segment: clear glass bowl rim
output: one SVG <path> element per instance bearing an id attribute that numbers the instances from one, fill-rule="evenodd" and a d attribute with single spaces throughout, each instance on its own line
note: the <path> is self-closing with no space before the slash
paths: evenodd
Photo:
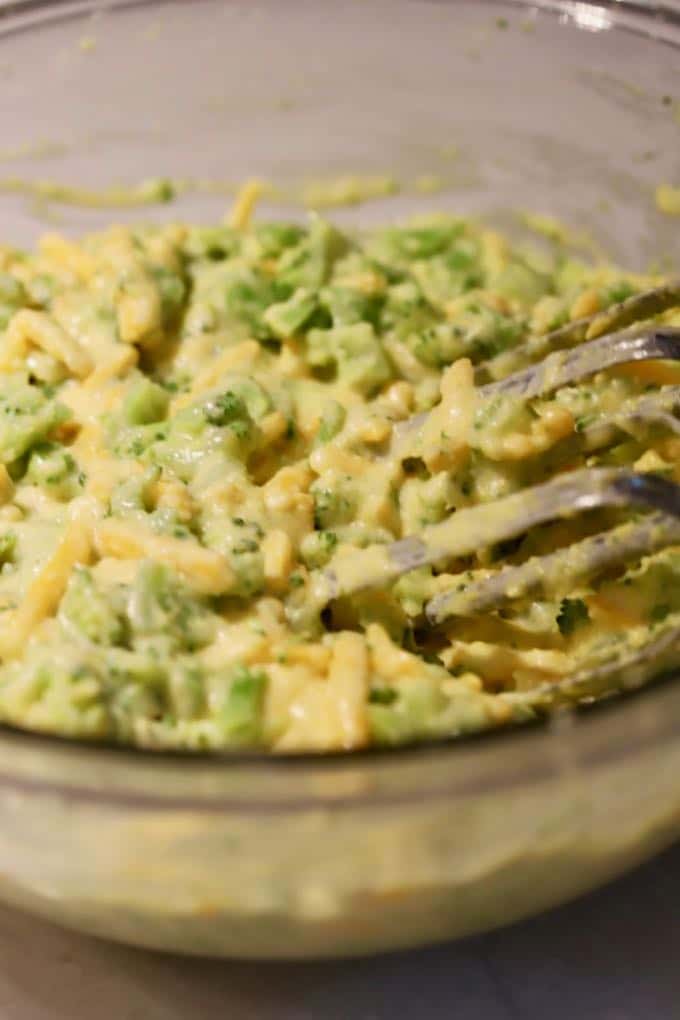
<path id="1" fill-rule="evenodd" d="M 76 802 L 90 802 L 131 809 L 260 812 L 355 808 L 466 796 L 552 781 L 566 769 L 584 771 L 633 760 L 636 753 L 662 750 L 664 743 L 680 739 L 680 674 L 581 710 L 560 715 L 554 723 L 530 725 L 474 737 L 403 748 L 317 754 L 273 755 L 261 753 L 190 754 L 142 751 L 134 748 L 85 743 L 0 726 L 0 789 L 21 794 L 51 794 Z M 157 5 L 151 0 L 49 0 L 13 0 L 0 4 L 0 37 L 60 20 L 88 15 L 96 11 Z M 676 2 L 645 2 L 641 0 L 588 0 L 587 6 L 609 11 L 612 28 L 633 32 L 672 46 L 680 46 L 680 5 Z M 545 12 L 572 19 L 579 4 L 567 0 L 481 0 L 496 5 Z M 413 0 L 454 6 L 459 0 Z M 180 4 L 185 0 L 158 0 L 165 5 Z"/>
<path id="2" fill-rule="evenodd" d="M 477 0 L 478 3 L 522 8 L 527 11 L 543 11 L 578 21 L 578 10 L 587 7 L 609 11 L 612 21 L 610 28 L 627 29 L 668 44 L 680 44 L 680 0 L 585 0 L 585 3 L 574 0 Z M 108 12 L 126 8 L 165 5 L 180 5 L 187 0 L 84 0 L 0 0 L 0 35 L 56 20 L 87 15 L 99 11 Z M 419 2 L 455 5 L 459 0 L 421 0 Z"/>

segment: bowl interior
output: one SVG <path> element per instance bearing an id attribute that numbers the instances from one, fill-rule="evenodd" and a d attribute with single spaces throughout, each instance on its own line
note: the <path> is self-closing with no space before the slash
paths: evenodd
<path id="1" fill-rule="evenodd" d="M 45 230 L 84 232 L 114 221 L 194 219 L 207 222 L 222 216 L 240 180 L 255 175 L 289 189 L 305 181 L 351 176 L 396 178 L 397 193 L 329 212 L 343 222 L 360 224 L 438 208 L 485 216 L 512 227 L 519 209 L 545 213 L 591 233 L 613 257 L 632 267 L 680 263 L 680 232 L 675 221 L 656 210 L 653 191 L 658 182 L 677 183 L 680 130 L 680 18 L 655 19 L 623 4 L 488 2 L 484 0 L 381 0 L 329 5 L 307 0 L 250 0 L 138 3 L 113 1 L 105 6 L 88 2 L 18 3 L 0 23 L 0 201 L 6 242 L 30 245 Z M 0 774 L 19 769 L 30 783 L 51 771 L 59 754 L 65 783 L 81 782 L 94 791 L 115 760 L 107 754 L 84 779 L 82 752 L 58 746 L 21 750 L 12 738 L 2 750 Z M 82 204 L 53 186 L 104 190 L 157 177 L 189 182 L 173 202 L 135 207 L 113 202 Z M 646 735 L 669 721 L 652 694 L 638 719 Z M 263 203 L 263 215 L 304 215 L 301 205 L 282 200 Z M 352 798 L 366 780 L 364 764 L 343 767 Z M 608 731 L 617 748 L 635 709 L 626 709 Z M 114 766 L 124 792 L 141 780 L 120 762 Z M 337 789 L 337 768 L 330 786 L 324 779 L 305 789 L 321 796 Z M 432 760 L 410 766 L 416 790 Z M 478 770 L 480 751 L 473 749 L 459 775 Z M 499 774 L 493 758 L 483 769 L 484 782 Z M 193 779 L 181 779 L 188 796 L 200 791 Z M 516 775 L 532 774 L 528 757 Z M 280 778 L 281 792 L 289 792 L 288 778 Z M 157 779 L 150 766 L 149 790 Z"/>
<path id="2" fill-rule="evenodd" d="M 399 195 L 332 212 L 354 223 L 390 218 L 430 207 L 498 217 L 510 210 L 526 209 L 560 216 L 576 227 L 587 227 L 614 257 L 633 267 L 680 258 L 678 225 L 654 209 L 654 185 L 674 180 L 680 136 L 680 64 L 675 46 L 652 37 L 680 40 L 680 28 L 672 21 L 632 15 L 624 4 L 488 2 L 484 0 L 382 0 L 329 5 L 305 1 L 250 0 L 138 3 L 15 3 L 18 12 L 0 22 L 0 186 L 4 236 L 11 242 L 30 243 L 45 227 L 82 232 L 115 220 L 193 218 L 204 222 L 222 215 L 235 184 L 253 174 L 280 185 L 341 175 L 392 175 L 402 185 Z M 87 208 L 18 194 L 28 179 L 96 189 L 158 177 L 193 180 L 193 186 L 173 204 L 142 208 Z M 263 206 L 263 214 L 302 214 L 281 203 Z"/>

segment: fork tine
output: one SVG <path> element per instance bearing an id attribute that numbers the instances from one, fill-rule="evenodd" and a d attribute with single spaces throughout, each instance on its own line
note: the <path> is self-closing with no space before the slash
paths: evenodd
<path id="1" fill-rule="evenodd" d="M 313 574 L 309 596 L 316 607 L 322 608 L 335 598 L 371 588 L 387 586 L 401 575 L 419 567 L 458 558 L 517 536 L 539 524 L 581 511 L 604 506 L 641 506 L 659 510 L 680 518 L 680 485 L 651 474 L 640 474 L 623 469 L 599 468 L 575 471 L 493 502 L 459 510 L 445 521 L 425 528 L 421 533 L 387 544 L 369 546 L 358 553 L 336 554 L 325 568 Z"/>
<path id="2" fill-rule="evenodd" d="M 615 411 L 604 414 L 586 428 L 577 430 L 560 439 L 550 450 L 559 449 L 567 462 L 574 456 L 582 456 L 598 452 L 622 440 L 622 434 L 639 441 L 652 438 L 652 430 L 660 430 L 680 437 L 680 387 L 668 386 L 653 394 L 644 394 L 631 398 Z"/>
<path id="3" fill-rule="evenodd" d="M 523 346 L 498 355 L 489 361 L 478 366 L 479 382 L 497 380 L 513 371 L 520 356 L 531 362 L 551 352 L 565 349 L 652 318 L 680 305 L 680 280 L 674 280 L 662 286 L 636 294 L 604 311 L 577 320 L 541 336 L 530 337 Z"/>
<path id="4" fill-rule="evenodd" d="M 521 695 L 517 695 L 516 699 L 539 710 L 551 710 L 560 705 L 567 705 L 638 687 L 672 669 L 677 668 L 680 651 L 680 625 L 670 619 L 665 626 L 661 625 L 650 640 L 641 645 L 628 645 L 621 655 L 611 657 L 591 668 L 579 671 L 564 679 L 541 685 Z M 516 696 L 510 695 L 509 700 L 513 700 Z"/>
<path id="5" fill-rule="evenodd" d="M 571 350 L 554 352 L 537 364 L 494 383 L 481 387 L 479 392 L 482 399 L 490 399 L 500 394 L 517 396 L 529 399 L 544 395 L 598 372 L 625 363 L 655 359 L 680 360 L 680 329 L 666 327 L 632 335 L 628 332 L 607 335 Z"/>
<path id="6" fill-rule="evenodd" d="M 490 400 L 502 394 L 516 396 L 527 400 L 541 396 L 607 368 L 630 362 L 655 359 L 680 360 L 680 328 L 665 327 L 635 335 L 629 333 L 609 334 L 572 350 L 555 352 L 539 363 L 494 383 L 480 387 L 478 392 L 482 401 Z M 397 424 L 394 428 L 390 449 L 392 455 L 397 455 L 404 442 L 424 424 L 428 416 L 426 411 Z M 647 394 L 645 398 L 651 406 L 654 399 Z M 667 387 L 680 394 L 680 387 Z"/>
<path id="7" fill-rule="evenodd" d="M 599 451 L 615 442 L 622 432 L 634 438 L 640 438 L 648 435 L 650 428 L 660 428 L 674 435 L 680 435 L 680 386 L 667 386 L 653 394 L 646 393 L 629 399 L 616 411 L 605 414 L 586 428 L 564 438 L 561 442 L 563 447 L 575 453 L 587 454 Z"/>
<path id="8" fill-rule="evenodd" d="M 662 548 L 680 543 L 680 519 L 655 512 L 641 522 L 624 524 L 609 531 L 592 536 L 550 554 L 534 557 L 519 565 L 504 567 L 490 575 L 464 583 L 454 581 L 451 587 L 431 599 L 425 606 L 425 617 L 431 625 L 436 625 L 453 616 L 470 616 L 492 611 L 526 596 L 539 596 L 549 591 L 566 591 L 587 577 L 591 577 L 615 565 L 650 554 Z"/>

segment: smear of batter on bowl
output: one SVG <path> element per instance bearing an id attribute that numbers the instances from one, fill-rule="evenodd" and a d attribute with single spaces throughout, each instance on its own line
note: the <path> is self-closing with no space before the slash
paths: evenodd
<path id="1" fill-rule="evenodd" d="M 128 208 L 167 203 L 187 194 L 235 195 L 240 192 L 240 184 L 226 179 L 156 177 L 142 181 L 138 184 L 119 184 L 96 188 L 67 184 L 49 179 L 29 179 L 25 177 L 11 176 L 0 179 L 0 193 L 21 194 L 46 206 L 51 203 L 87 208 Z M 401 193 L 408 194 L 434 194 L 447 188 L 447 182 L 442 176 L 426 173 L 409 180 L 400 180 L 389 174 L 348 174 L 316 177 L 286 184 L 263 180 L 258 182 L 258 196 L 280 204 L 309 209 L 329 209 L 362 204 Z M 32 147 L 7 151 L 5 157 L 0 151 L 0 160 L 33 157 L 36 153 Z M 57 147 L 43 154 L 59 154 Z"/>
<path id="2" fill-rule="evenodd" d="M 658 210 L 666 215 L 673 216 L 680 216 L 680 187 L 676 187 L 666 184 L 659 184 L 655 191 L 655 203 Z"/>
<path id="3" fill-rule="evenodd" d="M 22 194 L 28 197 L 68 205 L 93 208 L 121 208 L 142 206 L 170 202 L 177 195 L 177 185 L 168 178 L 155 178 L 146 180 L 135 186 L 111 186 L 99 189 L 64 184 L 51 180 L 29 180 L 23 177 L 14 176 L 0 179 L 0 192 Z"/>

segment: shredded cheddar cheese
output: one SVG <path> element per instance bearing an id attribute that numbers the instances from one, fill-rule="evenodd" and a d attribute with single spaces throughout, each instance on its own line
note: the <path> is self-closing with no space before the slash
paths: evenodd
<path id="1" fill-rule="evenodd" d="M 478 384 L 481 371 L 526 368 L 534 345 L 552 331 L 596 314 L 595 332 L 616 321 L 620 301 L 662 282 L 601 264 L 538 254 L 472 222 L 443 214 L 350 235 L 314 214 L 306 225 L 252 220 L 266 185 L 253 179 L 239 192 L 226 225 L 115 228 L 76 241 L 50 233 L 32 255 L 2 248 L 0 295 L 0 720 L 69 736 L 193 750 L 259 746 L 277 752 L 347 750 L 455 735 L 516 723 L 550 709 L 549 685 L 619 656 L 680 624 L 680 548 L 659 546 L 600 577 L 574 565 L 528 591 L 518 587 L 501 608 L 461 611 L 436 628 L 425 627 L 424 608 L 432 597 L 485 580 L 626 521 L 626 511 L 596 513 L 537 528 L 493 549 L 471 540 L 469 556 L 393 575 L 386 567 L 386 546 L 560 473 L 586 465 L 622 464 L 680 478 L 680 445 L 662 421 L 626 428 L 624 410 L 641 397 L 668 400 L 677 381 L 674 366 L 658 362 L 617 368 L 533 400 L 500 393 L 489 401 Z M 385 583 L 351 597 L 323 597 L 333 572 L 362 571 L 371 565 Z M 661 321 L 674 322 L 679 312 L 667 304 Z"/>

